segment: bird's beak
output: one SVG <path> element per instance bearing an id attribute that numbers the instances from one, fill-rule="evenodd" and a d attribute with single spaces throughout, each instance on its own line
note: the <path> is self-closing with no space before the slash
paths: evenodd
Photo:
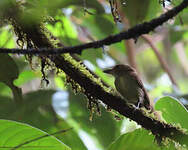
<path id="1" fill-rule="evenodd" d="M 111 68 L 112 69 L 106 69 L 102 71 L 105 73 L 114 75 L 113 74 L 113 69 Z"/>

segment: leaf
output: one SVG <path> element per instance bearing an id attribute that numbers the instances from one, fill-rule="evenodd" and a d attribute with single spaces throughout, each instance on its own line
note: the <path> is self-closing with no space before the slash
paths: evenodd
<path id="1" fill-rule="evenodd" d="M 88 29 L 91 34 L 93 37 L 97 37 L 98 39 L 105 38 L 105 37 L 110 35 L 114 33 L 115 32 L 117 28 L 115 27 L 114 22 L 110 21 L 109 16 L 105 15 L 96 15 L 92 16 L 85 18 L 87 17 L 83 18 L 80 14 L 80 18 L 81 16 L 83 21 L 82 24 L 83 26 Z"/>
<path id="2" fill-rule="evenodd" d="M 32 80 L 33 79 L 38 77 L 38 75 L 32 71 L 31 70 L 28 70 L 21 72 L 19 75 L 18 79 L 17 79 L 14 81 L 15 85 L 20 86 Z"/>
<path id="3" fill-rule="evenodd" d="M 122 9 L 129 21 L 131 25 L 132 26 L 142 22 L 146 19 L 150 19 L 154 17 L 159 10 L 160 6 L 158 2 L 159 1 L 144 0 L 140 1 L 142 0 L 128 0 L 126 1 L 126 5 L 123 5 L 124 0 L 121 0 L 122 8 Z"/>
<path id="4" fill-rule="evenodd" d="M 0 33 L 0 47 L 9 48 L 15 47 L 14 41 L 13 38 L 12 32 L 10 32 L 10 28 L 8 31 L 7 27 L 7 25 L 6 28 L 4 27 L 5 28 L 1 28 Z"/>
<path id="5" fill-rule="evenodd" d="M 70 150 L 70 148 L 61 142 L 53 136 L 49 136 L 36 140 L 38 139 L 35 139 L 48 134 L 38 129 L 33 127 L 26 124 L 19 123 L 14 121 L 4 120 L 0 120 L 0 134 L 1 132 L 0 141 L 0 147 L 6 148 L 6 147 L 10 149 L 14 147 L 18 147 L 14 149 L 16 149 L 23 150 L 30 147 L 30 149 L 36 149 L 36 148 L 40 150 L 40 149 L 51 150 Z"/>
<path id="6" fill-rule="evenodd" d="M 18 68 L 16 64 L 12 58 L 7 54 L 0 54 L 0 71 L 1 69 L 0 78 L 0 82 L 5 82 L 3 83 L 9 84 L 9 82 L 13 82 L 13 80 L 14 80 L 18 77 L 19 73 Z"/>
<path id="7" fill-rule="evenodd" d="M 107 150 L 151 150 L 160 150 L 160 148 L 155 142 L 154 144 L 154 139 L 155 137 L 146 130 L 142 129 L 138 129 L 131 132 L 127 133 L 120 136 L 117 140 L 113 142 Z"/>
<path id="8" fill-rule="evenodd" d="M 17 110 L 16 106 L 12 99 L 8 97 L 2 96 L 0 94 L 0 107 L 1 105 L 0 110 L 0 118 L 7 119 L 13 119 L 15 115 L 15 113 Z"/>
<path id="9" fill-rule="evenodd" d="M 157 101 L 155 105 L 155 109 L 160 111 L 162 112 L 162 116 L 168 124 L 169 123 L 179 125 L 181 125 L 182 128 L 188 129 L 188 112 L 184 106 L 176 99 L 172 97 L 167 96 L 162 98 L 161 98 Z"/>
<path id="10" fill-rule="evenodd" d="M 0 72 L 1 70 L 0 77 L 0 82 L 2 82 L 9 86 L 11 88 L 15 101 L 20 101 L 22 98 L 22 92 L 20 88 L 16 87 L 13 83 L 14 80 L 18 78 L 19 72 L 18 68 L 16 64 L 12 58 L 7 54 L 0 54 Z"/>
<path id="11" fill-rule="evenodd" d="M 102 58 L 102 49 L 97 49 L 88 51 L 87 50 L 82 52 L 82 55 L 80 57 L 84 60 L 89 60 L 92 64 L 97 65 L 96 60 L 98 58 Z"/>

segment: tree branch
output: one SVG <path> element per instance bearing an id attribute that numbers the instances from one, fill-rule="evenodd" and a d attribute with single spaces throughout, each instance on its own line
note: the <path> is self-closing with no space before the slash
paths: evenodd
<path id="1" fill-rule="evenodd" d="M 60 48 L 54 49 L 56 48 L 51 48 L 47 47 L 47 48 L 44 47 L 39 50 L 36 51 L 36 49 L 27 49 L 10 49 L 0 48 L 0 53 L 7 53 L 26 54 L 33 54 L 33 55 L 37 54 L 50 55 L 54 54 L 54 55 L 58 54 L 67 53 L 74 53 L 81 54 L 81 53 L 84 49 L 95 48 L 99 48 L 104 46 L 106 45 L 110 45 L 119 42 L 123 40 L 127 40 L 132 38 L 135 39 L 139 37 L 140 35 L 145 34 L 146 34 L 152 31 L 157 27 L 161 25 L 170 19 L 174 17 L 180 12 L 188 6 L 188 0 L 183 0 L 183 2 L 179 5 L 175 7 L 167 12 L 163 14 L 157 18 L 154 19 L 149 22 L 145 22 L 137 25 L 124 32 L 122 32 L 118 34 L 109 36 L 101 40 L 95 41 L 96 42 L 91 42 L 84 44 L 75 46 Z"/>

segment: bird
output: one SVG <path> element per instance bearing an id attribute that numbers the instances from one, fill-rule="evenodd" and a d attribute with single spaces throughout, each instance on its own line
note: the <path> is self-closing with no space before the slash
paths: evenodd
<path id="1" fill-rule="evenodd" d="M 151 106 L 149 97 L 145 88 L 135 69 L 128 65 L 118 64 L 120 65 L 115 65 L 115 66 L 109 69 L 104 70 L 103 72 L 109 74 L 113 75 L 115 78 L 115 82 L 114 82 L 116 89 L 125 100 L 130 104 L 131 104 L 137 109 L 144 107 L 151 112 L 153 112 L 153 107 Z"/>

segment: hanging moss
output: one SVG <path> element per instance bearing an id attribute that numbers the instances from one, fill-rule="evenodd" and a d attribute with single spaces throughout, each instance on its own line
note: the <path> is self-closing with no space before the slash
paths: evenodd
<path id="1" fill-rule="evenodd" d="M 24 24 L 25 19 L 24 21 L 23 16 L 20 20 L 19 16 L 12 17 L 14 18 L 9 19 L 14 28 L 14 31 L 18 38 L 17 43 L 22 49 L 25 45 L 28 48 L 36 48 L 36 50 L 39 48 L 45 48 L 43 47 L 52 48 L 56 48 L 60 46 L 63 46 L 56 37 L 55 37 L 46 29 L 45 24 L 46 17 L 44 16 L 43 15 L 41 19 L 38 19 L 42 22 L 30 22 L 26 24 Z M 110 88 L 103 84 L 103 83 L 99 77 L 97 77 L 93 74 L 91 72 L 83 63 L 83 62 L 77 60 L 72 56 L 70 54 L 66 53 L 61 55 L 68 64 L 70 64 L 68 69 L 73 69 L 74 71 L 76 70 L 80 74 L 88 78 L 95 84 L 100 86 L 105 91 L 110 93 L 111 92 L 111 88 Z M 86 89 L 81 85 L 71 78 L 70 76 L 66 75 L 66 82 L 71 85 L 73 90 L 75 94 L 79 92 L 83 93 L 87 98 L 88 100 L 88 109 L 89 109 L 91 113 L 90 118 L 92 120 L 93 113 L 96 112 L 100 115 L 100 106 L 99 108 L 100 101 L 92 96 L 90 93 L 86 92 Z M 47 85 L 49 81 L 46 76 L 46 71 L 57 69 L 53 63 L 51 61 L 48 56 L 43 55 L 39 55 L 38 57 L 41 62 L 41 66 L 42 80 L 46 81 Z M 32 56 L 31 54 L 26 56 L 32 69 L 32 60 L 33 54 Z M 28 12 L 24 12 L 24 10 L 20 9 L 17 10 L 21 11 L 16 13 L 21 14 L 22 12 L 26 13 L 23 15 L 28 17 L 31 14 Z"/>

